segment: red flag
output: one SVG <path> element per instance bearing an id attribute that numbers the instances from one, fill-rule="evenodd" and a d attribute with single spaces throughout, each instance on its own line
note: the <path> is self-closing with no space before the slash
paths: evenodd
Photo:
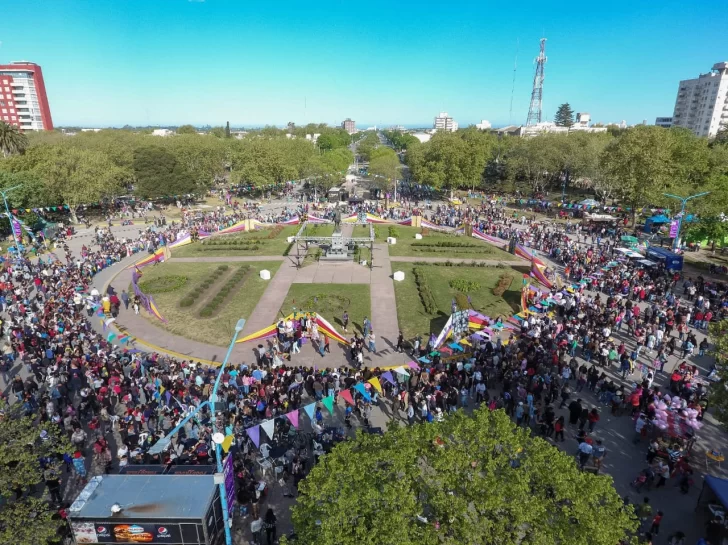
<path id="1" fill-rule="evenodd" d="M 342 389 L 339 393 L 339 394 L 344 400 L 350 404 L 350 405 L 355 406 L 355 404 L 352 396 L 349 390 L 347 389 Z"/>

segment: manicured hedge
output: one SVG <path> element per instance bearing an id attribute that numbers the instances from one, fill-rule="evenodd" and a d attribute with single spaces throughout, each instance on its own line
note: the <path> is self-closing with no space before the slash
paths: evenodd
<path id="1" fill-rule="evenodd" d="M 496 296 L 502 296 L 510 287 L 513 281 L 513 276 L 509 274 L 503 273 L 499 278 L 497 285 L 493 289 L 493 294 Z"/>
<path id="2" fill-rule="evenodd" d="M 428 283 L 426 274 L 420 268 L 413 268 L 413 273 L 420 298 L 424 308 L 428 314 L 435 314 L 437 311 L 437 307 L 432 293 Z"/>
<path id="3" fill-rule="evenodd" d="M 183 287 L 187 283 L 188 279 L 187 277 L 178 275 L 167 275 L 139 282 L 139 287 L 142 292 L 146 294 L 156 294 L 173 292 Z"/>

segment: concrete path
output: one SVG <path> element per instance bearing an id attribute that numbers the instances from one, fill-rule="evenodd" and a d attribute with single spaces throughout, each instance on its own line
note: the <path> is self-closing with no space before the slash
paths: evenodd
<path id="1" fill-rule="evenodd" d="M 290 260 L 290 258 L 282 256 L 211 256 L 207 257 L 172 257 L 166 261 L 173 262 L 185 263 L 224 262 L 252 262 L 275 261 L 279 261 Z"/>
<path id="2" fill-rule="evenodd" d="M 371 280 L 371 270 L 367 267 L 351 262 L 320 261 L 320 262 L 307 266 L 298 270 L 292 283 L 321 283 L 325 284 L 329 283 L 338 284 L 370 284 Z"/>
<path id="3" fill-rule="evenodd" d="M 252 313 L 248 319 L 241 334 L 241 338 L 271 325 L 276 322 L 279 316 L 279 311 L 284 301 L 290 286 L 293 282 L 298 271 L 294 260 L 288 259 L 283 262 L 273 278 L 271 280 Z"/>
<path id="4" fill-rule="evenodd" d="M 396 345 L 399 330 L 395 294 L 392 276 L 392 269 L 387 244 L 375 244 L 372 262 L 370 292 L 371 290 L 371 305 L 372 315 L 370 319 L 375 333 L 377 348 L 379 352 L 385 351 L 392 354 Z"/>

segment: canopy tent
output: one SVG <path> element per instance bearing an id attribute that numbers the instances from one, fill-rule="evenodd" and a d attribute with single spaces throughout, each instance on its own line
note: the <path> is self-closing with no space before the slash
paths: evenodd
<path id="1" fill-rule="evenodd" d="M 719 478 L 711 475 L 705 475 L 702 489 L 697 502 L 698 506 L 702 504 L 708 504 L 712 503 L 716 500 L 721 503 L 724 509 L 728 509 L 728 479 Z M 706 487 L 708 490 L 708 494 L 706 494 Z"/>
<path id="2" fill-rule="evenodd" d="M 335 329 L 329 322 L 319 315 L 315 313 L 299 312 L 295 312 L 295 317 L 293 313 L 283 318 L 284 321 L 295 320 L 306 315 L 313 319 L 318 326 L 319 332 L 336 341 L 343 344 L 347 344 L 349 342 L 339 333 Z M 277 327 L 278 321 L 274 324 L 238 340 L 237 343 L 241 343 L 256 340 L 260 340 L 277 335 Z"/>
<path id="3" fill-rule="evenodd" d="M 614 250 L 620 253 L 629 258 L 636 258 L 643 259 L 644 257 L 643 255 L 631 249 L 627 248 L 617 248 Z"/>
<path id="4" fill-rule="evenodd" d="M 598 206 L 599 202 L 594 199 L 586 199 L 578 203 L 581 205 L 588 206 Z"/>
<path id="5" fill-rule="evenodd" d="M 643 232 L 648 233 L 652 233 L 658 230 L 659 226 L 669 223 L 671 221 L 668 217 L 663 214 L 659 214 L 646 219 L 643 228 Z"/>

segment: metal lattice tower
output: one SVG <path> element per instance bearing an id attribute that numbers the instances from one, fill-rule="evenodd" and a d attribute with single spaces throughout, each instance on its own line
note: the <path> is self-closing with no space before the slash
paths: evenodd
<path id="1" fill-rule="evenodd" d="M 536 65 L 533 83 L 532 93 L 526 125 L 530 126 L 542 122 L 542 99 L 544 76 L 544 68 L 547 58 L 545 55 L 545 48 L 546 38 L 540 39 L 540 51 L 539 55 L 535 60 Z"/>

